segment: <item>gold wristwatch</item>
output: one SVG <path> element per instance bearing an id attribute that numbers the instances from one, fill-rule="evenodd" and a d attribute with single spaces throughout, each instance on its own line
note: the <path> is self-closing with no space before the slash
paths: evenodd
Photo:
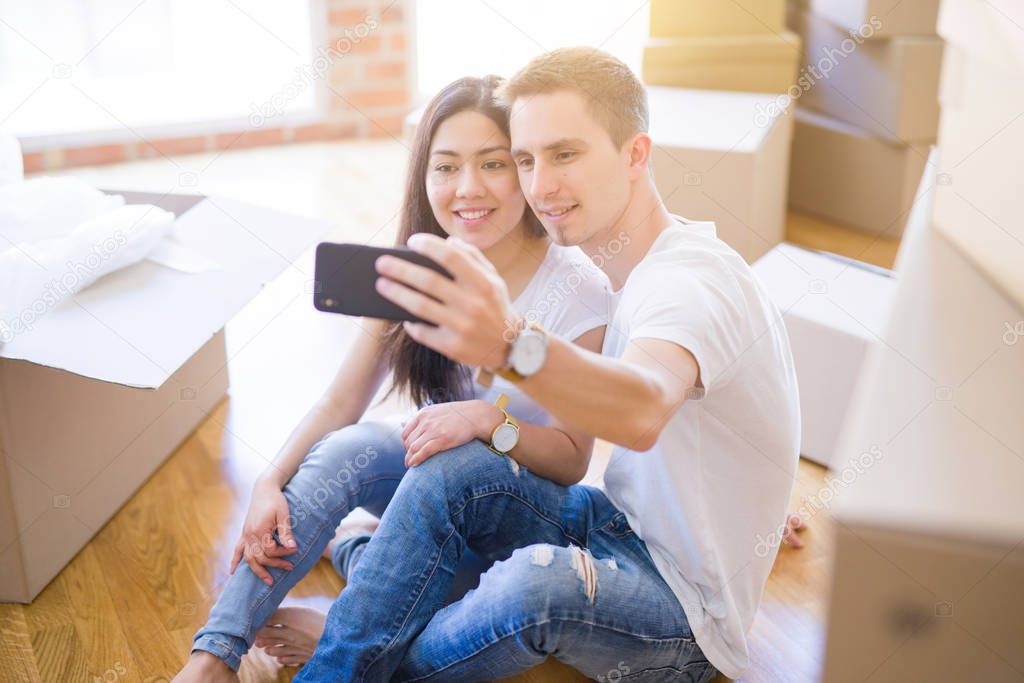
<path id="1" fill-rule="evenodd" d="M 493 381 L 493 375 L 497 374 L 509 382 L 517 383 L 539 371 L 546 362 L 548 346 L 548 339 L 546 331 L 535 323 L 530 323 L 517 333 L 510 345 L 508 358 L 505 367 L 495 370 L 479 369 L 476 376 L 476 380 L 481 386 L 490 387 Z"/>
<path id="2" fill-rule="evenodd" d="M 509 397 L 501 393 L 494 403 L 504 414 L 504 421 L 492 431 L 489 447 L 493 452 L 499 455 L 506 455 L 518 444 L 520 429 L 515 419 L 508 413 L 507 408 L 509 401 Z"/>

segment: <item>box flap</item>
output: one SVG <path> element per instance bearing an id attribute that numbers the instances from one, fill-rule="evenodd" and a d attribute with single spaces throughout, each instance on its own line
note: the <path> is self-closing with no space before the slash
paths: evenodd
<path id="1" fill-rule="evenodd" d="M 166 207 L 182 211 L 175 224 L 175 239 L 185 248 L 218 264 L 220 268 L 198 273 L 182 273 L 145 260 L 105 276 L 74 297 L 57 305 L 0 349 L 0 356 L 66 370 L 86 377 L 141 388 L 158 388 L 268 282 L 292 263 L 307 248 L 328 230 L 331 224 L 219 197 L 193 198 Z M 154 200 L 127 192 L 128 202 Z"/>
<path id="2" fill-rule="evenodd" d="M 650 136 L 657 147 L 719 150 L 723 152 L 750 153 L 759 149 L 770 131 L 775 120 L 786 113 L 787 109 L 779 107 L 777 95 L 655 86 L 647 86 L 650 122 Z"/>
<path id="3" fill-rule="evenodd" d="M 879 338 L 884 329 L 895 288 L 895 280 L 886 270 L 831 254 L 804 249 L 787 243 L 777 246 L 754 264 L 753 269 L 768 291 L 779 310 L 786 317 L 801 317 L 841 333 L 873 341 Z"/>

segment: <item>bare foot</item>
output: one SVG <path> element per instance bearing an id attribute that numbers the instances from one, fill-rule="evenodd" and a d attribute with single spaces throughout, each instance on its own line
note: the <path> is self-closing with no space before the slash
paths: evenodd
<path id="1" fill-rule="evenodd" d="M 197 650 L 191 654 L 183 669 L 172 679 L 172 683 L 204 682 L 227 683 L 237 683 L 239 679 L 238 675 L 221 659 L 208 652 Z"/>
<path id="2" fill-rule="evenodd" d="M 801 516 L 796 513 L 790 513 L 787 517 L 786 524 L 783 535 L 783 542 L 788 544 L 792 547 L 797 549 L 805 547 L 805 543 L 797 534 L 798 531 L 802 531 L 805 525 Z"/>
<path id="3" fill-rule="evenodd" d="M 364 513 L 360 510 L 349 515 L 339 524 L 334 537 L 328 544 L 323 556 L 331 561 L 333 550 L 337 544 L 355 536 L 372 535 L 381 521 L 368 513 Z"/>
<path id="4" fill-rule="evenodd" d="M 266 626 L 256 632 L 255 645 L 262 648 L 284 666 L 301 666 L 310 659 L 325 628 L 326 613 L 307 607 L 281 607 L 271 616 Z"/>

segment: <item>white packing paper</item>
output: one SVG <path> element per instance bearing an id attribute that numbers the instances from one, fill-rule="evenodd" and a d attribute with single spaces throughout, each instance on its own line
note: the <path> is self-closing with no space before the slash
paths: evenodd
<path id="1" fill-rule="evenodd" d="M 65 236 L 19 243 L 0 252 L 0 321 L 11 323 L 26 316 L 40 317 L 63 301 L 75 295 L 103 276 L 141 260 L 169 233 L 174 221 L 173 214 L 151 205 L 128 205 L 118 207 L 82 223 Z"/>

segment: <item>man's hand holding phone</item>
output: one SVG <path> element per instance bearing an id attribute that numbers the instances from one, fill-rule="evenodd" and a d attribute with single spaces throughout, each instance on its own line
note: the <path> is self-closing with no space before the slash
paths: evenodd
<path id="1" fill-rule="evenodd" d="M 431 234 L 415 234 L 409 240 L 409 248 L 433 260 L 454 277 L 449 279 L 429 268 L 387 255 L 378 257 L 375 268 L 380 276 L 375 286 L 382 297 L 435 326 L 405 321 L 405 329 L 414 340 L 466 365 L 491 369 L 502 368 L 507 362 L 510 344 L 521 324 L 520 315 L 513 309 L 506 285 L 493 266 L 477 248 L 457 238 L 443 239 Z"/>

